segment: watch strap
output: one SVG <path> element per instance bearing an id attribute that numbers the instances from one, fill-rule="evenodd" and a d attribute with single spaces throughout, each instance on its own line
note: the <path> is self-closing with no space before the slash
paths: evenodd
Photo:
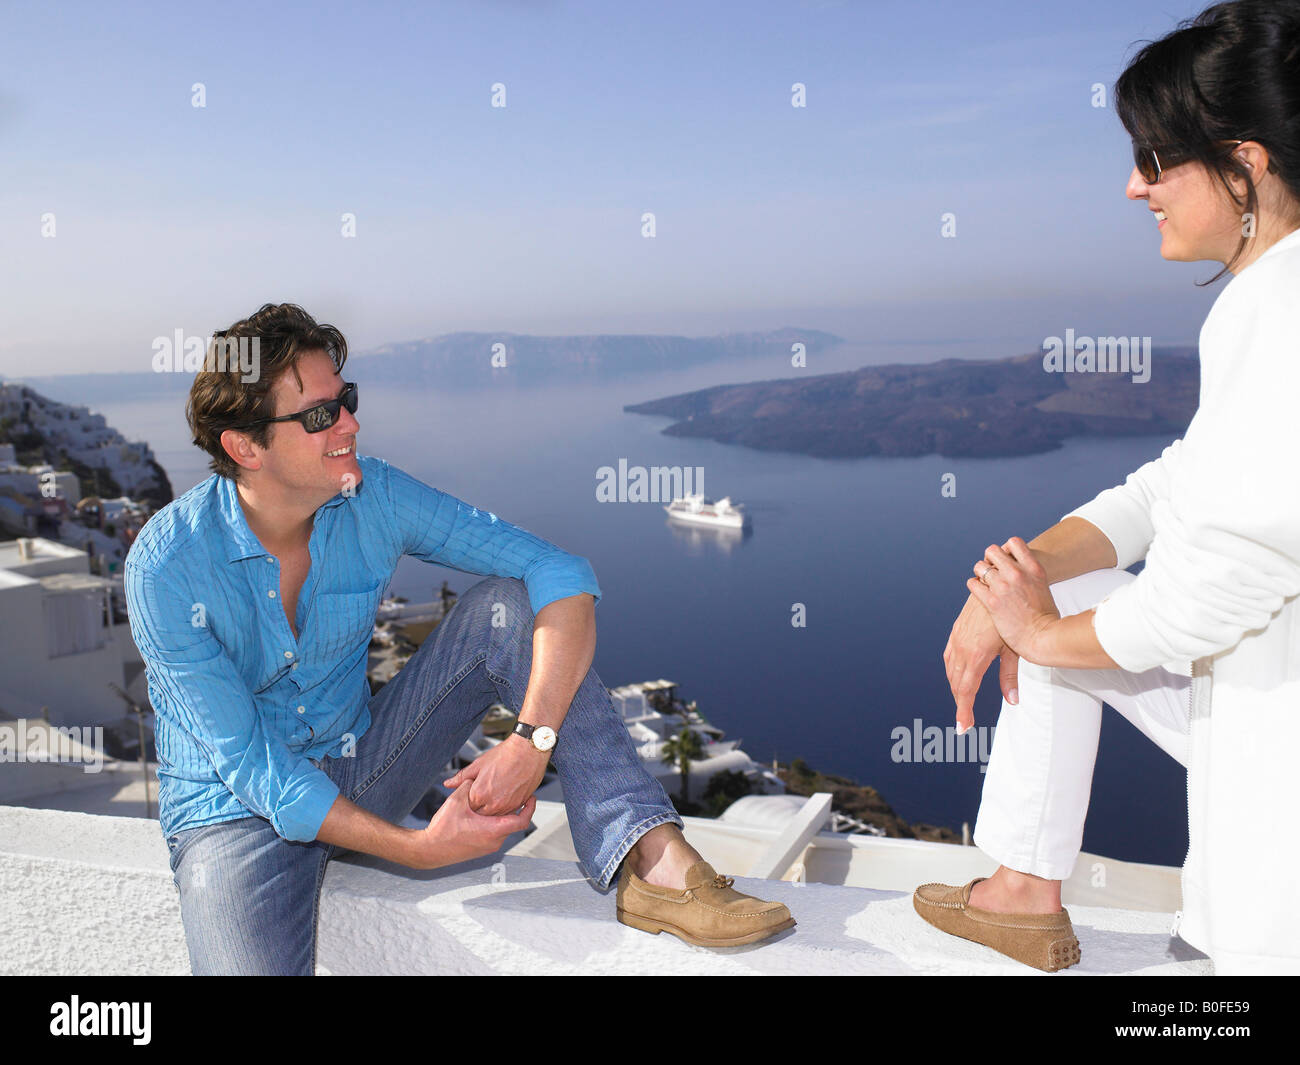
<path id="1" fill-rule="evenodd" d="M 534 734 L 538 728 L 543 727 L 517 721 L 512 732 L 519 735 L 527 740 L 541 753 L 550 753 L 558 742 L 558 733 L 556 733 L 556 741 L 549 750 L 544 751 L 536 745 L 533 739 Z"/>

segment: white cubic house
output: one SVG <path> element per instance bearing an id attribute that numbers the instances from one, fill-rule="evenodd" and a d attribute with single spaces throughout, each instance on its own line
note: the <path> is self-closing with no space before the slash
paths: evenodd
<path id="1" fill-rule="evenodd" d="M 0 677 L 4 677 L 4 691 L 0 698 L 0 715 L 16 718 L 47 719 L 54 726 L 105 725 L 122 721 L 131 711 L 114 686 L 121 688 L 139 707 L 149 708 L 143 662 L 135 646 L 127 621 L 121 578 L 102 578 L 91 574 L 86 552 L 38 536 L 0 542 Z"/>

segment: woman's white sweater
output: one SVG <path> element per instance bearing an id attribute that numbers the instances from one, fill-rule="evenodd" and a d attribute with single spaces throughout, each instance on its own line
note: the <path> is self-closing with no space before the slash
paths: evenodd
<path id="1" fill-rule="evenodd" d="M 1295 830 L 1298 804 L 1289 782 L 1300 773 L 1300 421 L 1300 229 L 1274 244 L 1229 282 L 1214 303 L 1200 333 L 1201 384 L 1198 409 L 1183 437 L 1128 478 L 1071 513 L 1096 525 L 1114 545 L 1121 569 L 1145 557 L 1143 572 L 1099 603 L 1093 624 L 1101 646 L 1123 669 L 1136 672 L 1194 662 L 1188 776 L 1190 846 L 1183 874 L 1183 912 L 1178 934 L 1211 957 L 1217 972 L 1300 972 L 1300 841 Z"/>

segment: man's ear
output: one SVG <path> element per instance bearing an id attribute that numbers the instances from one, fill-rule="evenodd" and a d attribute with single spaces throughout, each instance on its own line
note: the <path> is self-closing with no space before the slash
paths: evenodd
<path id="1" fill-rule="evenodd" d="M 243 432 L 228 428 L 222 432 L 220 439 L 221 444 L 228 457 L 238 465 L 245 469 L 258 470 L 262 463 L 260 451 Z"/>

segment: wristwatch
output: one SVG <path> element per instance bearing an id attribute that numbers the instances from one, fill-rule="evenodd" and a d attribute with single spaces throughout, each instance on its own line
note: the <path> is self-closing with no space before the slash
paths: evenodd
<path id="1" fill-rule="evenodd" d="M 557 738 L 556 731 L 548 726 L 535 726 L 521 722 L 517 722 L 512 732 L 521 736 L 529 741 L 535 749 L 541 752 L 549 752 L 554 748 Z"/>

